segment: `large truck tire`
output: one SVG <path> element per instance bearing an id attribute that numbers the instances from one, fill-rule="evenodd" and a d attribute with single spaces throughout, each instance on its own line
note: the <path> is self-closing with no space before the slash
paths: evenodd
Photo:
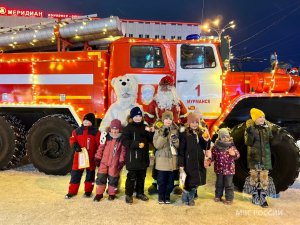
<path id="1" fill-rule="evenodd" d="M 300 166 L 300 151 L 294 139 L 287 131 L 280 127 L 272 123 L 272 130 L 273 138 L 270 144 L 272 157 L 272 170 L 270 170 L 270 176 L 273 178 L 277 193 L 284 191 L 291 185 L 292 185 L 297 178 L 299 174 Z M 242 191 L 245 180 L 248 175 L 249 170 L 247 167 L 247 148 L 244 142 L 244 133 L 246 126 L 245 122 L 234 127 L 231 132 L 235 144 L 240 153 L 240 158 L 236 162 L 236 173 L 234 176 L 233 181 L 236 187 Z"/>
<path id="2" fill-rule="evenodd" d="M 26 137 L 25 126 L 21 122 L 21 121 L 14 116 L 6 114 L 2 114 L 0 117 L 0 169 L 8 169 L 12 167 L 17 166 L 26 154 L 25 149 L 25 135 Z"/>
<path id="3" fill-rule="evenodd" d="M 28 154 L 30 159 L 33 164 L 38 170 L 47 174 L 58 175 L 64 175 L 71 171 L 73 156 L 74 153 L 71 149 L 69 143 L 69 139 L 72 132 L 77 126 L 75 120 L 66 115 L 56 114 L 44 117 L 38 120 L 31 128 L 28 133 L 26 146 L 28 150 Z"/>

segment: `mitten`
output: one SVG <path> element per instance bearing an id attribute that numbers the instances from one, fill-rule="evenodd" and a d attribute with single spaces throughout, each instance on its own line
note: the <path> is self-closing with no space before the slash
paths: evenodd
<path id="1" fill-rule="evenodd" d="M 235 156 L 236 154 L 234 149 L 233 148 L 229 148 L 228 151 L 229 155 L 231 156 Z"/>
<path id="2" fill-rule="evenodd" d="M 120 171 L 121 171 L 125 163 L 123 162 L 119 162 L 118 169 Z"/>
<path id="3" fill-rule="evenodd" d="M 164 128 L 163 135 L 165 137 L 167 137 L 170 132 L 170 129 L 168 128 Z"/>
<path id="4" fill-rule="evenodd" d="M 145 130 L 149 132 L 154 132 L 155 130 L 156 129 L 152 126 L 153 127 L 146 127 Z"/>
<path id="5" fill-rule="evenodd" d="M 101 160 L 97 158 L 94 159 L 95 165 L 97 167 L 101 166 L 100 165 Z"/>
<path id="6" fill-rule="evenodd" d="M 204 163 L 204 167 L 207 168 L 210 166 L 212 161 L 211 158 L 206 158 L 208 159 L 205 159 Z"/>
<path id="7" fill-rule="evenodd" d="M 171 134 L 170 139 L 172 143 L 176 142 L 178 138 L 179 137 L 175 134 Z"/>
<path id="8" fill-rule="evenodd" d="M 103 144 L 101 145 L 105 144 L 106 140 L 107 131 L 106 133 L 105 131 L 101 133 L 100 138 L 100 144 Z"/>
<path id="9" fill-rule="evenodd" d="M 74 142 L 72 146 L 73 149 L 75 150 L 73 151 L 80 152 L 82 151 L 80 145 L 79 146 L 78 142 Z"/>
<path id="10" fill-rule="evenodd" d="M 204 128 L 202 136 L 205 141 L 208 141 L 210 138 L 209 132 L 207 128 Z"/>

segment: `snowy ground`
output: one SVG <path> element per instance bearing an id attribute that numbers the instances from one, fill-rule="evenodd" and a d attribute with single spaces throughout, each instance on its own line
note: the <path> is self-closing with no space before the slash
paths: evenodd
<path id="1" fill-rule="evenodd" d="M 11 224 L 15 225 L 20 224 L 92 224 L 140 224 L 147 225 L 162 224 L 166 225 L 171 224 L 209 224 L 214 225 L 223 224 L 238 225 L 257 224 L 300 224 L 299 208 L 300 210 L 300 178 L 286 191 L 280 194 L 280 198 L 276 199 L 269 199 L 270 208 L 263 209 L 250 203 L 248 196 L 244 196 L 240 193 L 236 191 L 234 204 L 231 206 L 213 202 L 214 192 L 214 175 L 210 167 L 208 178 L 208 184 L 198 189 L 200 197 L 196 202 L 196 206 L 193 207 L 183 206 L 179 196 L 172 196 L 173 205 L 159 205 L 157 202 L 157 195 L 151 196 L 149 202 L 142 202 L 134 199 L 134 205 L 127 205 L 124 201 L 124 186 L 126 171 L 123 171 L 123 177 L 120 196 L 113 202 L 108 201 L 106 197 L 101 201 L 97 203 L 82 197 L 83 191 L 81 186 L 79 195 L 73 199 L 65 201 L 64 196 L 67 191 L 70 176 L 56 176 L 46 175 L 35 170 L 32 165 L 27 165 L 13 170 L 5 171 L 0 171 L 0 224 Z M 151 184 L 150 169 L 148 172 L 146 184 L 146 188 Z"/>

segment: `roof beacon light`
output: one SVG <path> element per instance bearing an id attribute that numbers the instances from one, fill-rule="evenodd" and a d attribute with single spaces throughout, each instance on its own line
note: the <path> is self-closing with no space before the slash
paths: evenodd
<path id="1" fill-rule="evenodd" d="M 200 35 L 198 34 L 191 34 L 187 36 L 186 39 L 187 40 L 196 40 L 200 39 Z"/>

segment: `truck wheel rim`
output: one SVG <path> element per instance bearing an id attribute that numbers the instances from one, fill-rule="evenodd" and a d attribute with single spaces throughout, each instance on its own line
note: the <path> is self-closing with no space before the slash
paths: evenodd
<path id="1" fill-rule="evenodd" d="M 53 159 L 56 159 L 61 157 L 64 155 L 66 147 L 66 144 L 63 138 L 60 136 L 56 134 L 50 134 L 43 138 L 42 142 L 42 146 L 41 151 L 42 156 Z"/>

